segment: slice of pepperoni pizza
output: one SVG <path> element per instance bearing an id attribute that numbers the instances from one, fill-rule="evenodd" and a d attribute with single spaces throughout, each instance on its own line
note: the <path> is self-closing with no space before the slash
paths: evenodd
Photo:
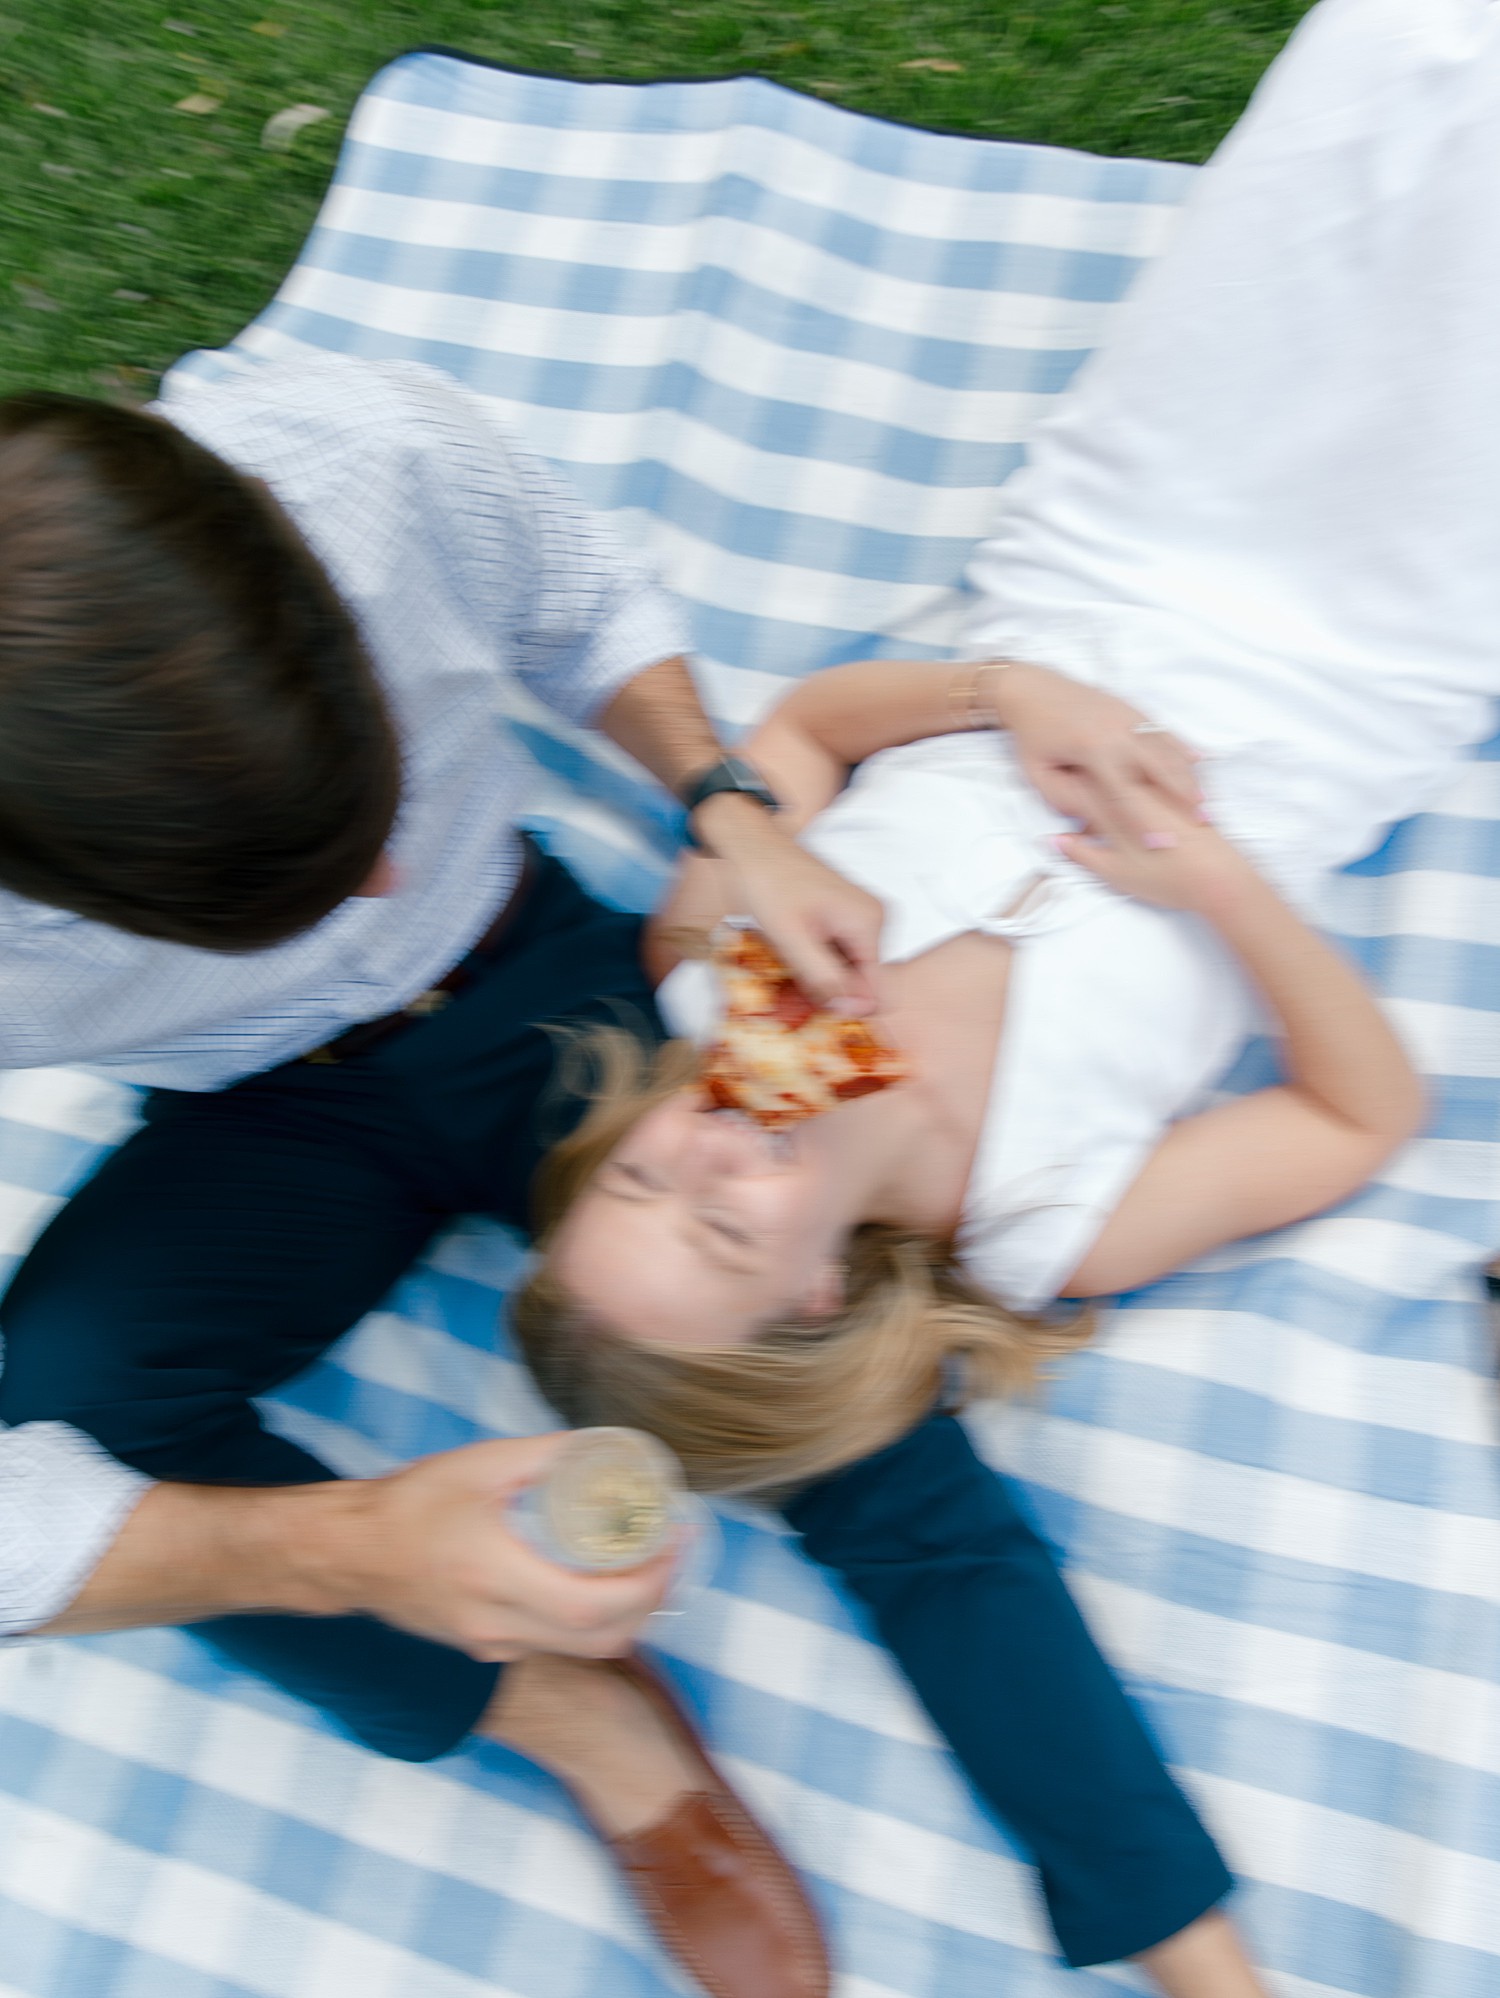
<path id="1" fill-rule="evenodd" d="M 711 961 L 724 989 L 725 1010 L 718 1040 L 705 1051 L 703 1086 L 715 1106 L 740 1111 L 768 1130 L 782 1129 L 858 1096 L 874 1093 L 904 1079 L 909 1071 L 901 1055 L 860 1020 L 849 1019 L 818 1008 L 804 996 L 762 933 L 752 928 L 721 925 L 712 938 Z"/>

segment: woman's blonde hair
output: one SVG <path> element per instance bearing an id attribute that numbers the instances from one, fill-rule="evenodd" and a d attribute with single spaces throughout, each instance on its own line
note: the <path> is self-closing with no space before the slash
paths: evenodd
<path id="1" fill-rule="evenodd" d="M 773 1320 L 746 1345 L 693 1351 L 639 1344 L 621 1336 L 569 1294 L 551 1269 L 548 1251 L 562 1220 L 604 1161 L 643 1114 L 695 1080 L 698 1052 L 685 1042 L 668 1042 L 653 1058 L 622 1030 L 599 1028 L 571 1047 L 564 1063 L 590 1070 L 592 1106 L 576 1130 L 549 1153 L 537 1182 L 538 1260 L 511 1305 L 512 1323 L 525 1358 L 546 1398 L 573 1425 L 617 1424 L 646 1430 L 673 1448 L 695 1489 L 725 1493 L 788 1490 L 890 1444 L 925 1416 L 947 1386 L 956 1402 L 1031 1385 L 1039 1360 L 1077 1346 L 1090 1329 L 1085 1318 L 1058 1327 L 1015 1315 L 967 1280 L 944 1244 L 884 1224 L 865 1224 L 855 1232 L 847 1256 L 846 1304 L 833 1318 Z"/>

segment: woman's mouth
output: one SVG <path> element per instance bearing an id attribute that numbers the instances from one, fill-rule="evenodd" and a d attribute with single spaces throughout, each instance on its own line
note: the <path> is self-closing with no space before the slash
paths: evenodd
<path id="1" fill-rule="evenodd" d="M 795 1160 L 798 1151 L 795 1129 L 769 1129 L 739 1110 L 707 1105 L 704 1112 L 720 1121 L 721 1127 L 731 1129 L 745 1142 L 758 1161 L 777 1169 L 784 1169 Z"/>

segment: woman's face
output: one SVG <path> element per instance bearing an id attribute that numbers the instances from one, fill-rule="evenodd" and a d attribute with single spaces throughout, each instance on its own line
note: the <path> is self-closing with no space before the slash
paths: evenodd
<path id="1" fill-rule="evenodd" d="M 555 1238 L 552 1267 L 578 1302 L 627 1338 L 650 1344 L 701 1350 L 739 1345 L 772 1316 L 827 1315 L 842 1305 L 841 1254 L 849 1232 L 836 1197 L 835 1176 L 803 1126 L 788 1139 L 776 1140 L 745 1119 L 706 1108 L 695 1091 L 682 1091 L 646 1113 L 624 1137 L 571 1208 Z"/>

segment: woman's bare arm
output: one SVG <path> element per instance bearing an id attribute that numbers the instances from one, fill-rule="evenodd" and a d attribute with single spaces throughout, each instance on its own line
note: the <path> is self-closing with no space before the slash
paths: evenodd
<path id="1" fill-rule="evenodd" d="M 1067 842 L 1073 856 L 1111 885 L 1163 906 L 1188 909 L 1210 923 L 1257 983 L 1281 1028 L 1289 1081 L 1184 1120 L 1168 1132 L 1065 1287 L 1068 1295 L 1102 1295 L 1140 1286 L 1229 1241 L 1273 1229 L 1320 1211 L 1355 1192 L 1420 1126 L 1424 1112 L 1423 1087 L 1373 993 L 1341 954 L 1296 915 L 1243 857 L 1216 833 L 1183 818 L 1174 829 L 1175 847 L 1147 853 L 1119 837 L 1108 845 L 1081 840 Z"/>
<path id="2" fill-rule="evenodd" d="M 980 724 L 1010 732 L 1022 762 L 1037 788 L 1066 816 L 1089 819 L 1099 796 L 1123 825 L 1138 834 L 1153 828 L 1158 794 L 1191 809 L 1201 802 L 1190 753 L 1165 729 L 1139 730 L 1146 715 L 1113 695 L 1031 662 L 942 663 L 901 661 L 865 661 L 816 672 L 798 683 L 752 736 L 746 752 L 783 781 L 795 825 L 830 803 L 857 764 L 885 749 Z"/>
<path id="3" fill-rule="evenodd" d="M 1193 807 L 1199 796 L 1189 753 L 1167 732 L 1137 733 L 1143 714 L 1114 697 L 1032 663 L 965 664 L 905 661 L 864 661 L 821 670 L 798 682 L 742 746 L 782 801 L 785 827 L 795 833 L 837 797 L 855 766 L 880 751 L 973 725 L 985 716 L 1012 735 L 1024 770 L 1049 803 L 1066 815 L 1088 820 L 1100 795 L 1138 832 L 1155 823 L 1158 792 Z M 709 858 L 688 856 L 669 896 L 648 927 L 645 948 L 648 967 L 657 981 L 731 908 L 729 872 Z"/>

